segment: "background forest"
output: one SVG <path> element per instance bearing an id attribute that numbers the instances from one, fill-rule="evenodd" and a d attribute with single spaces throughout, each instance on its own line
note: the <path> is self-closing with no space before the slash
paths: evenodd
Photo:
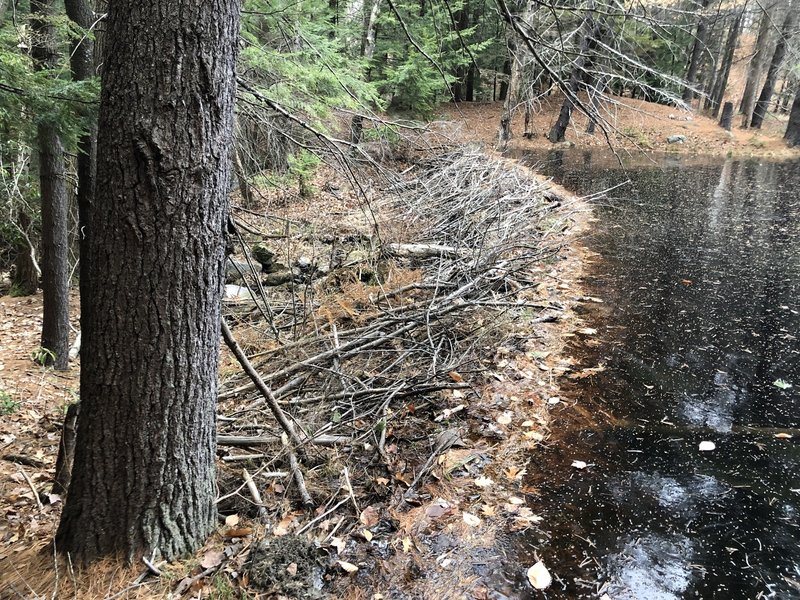
<path id="1" fill-rule="evenodd" d="M 521 110 L 528 115 L 541 109 L 541 99 L 556 93 L 565 97 L 561 118 L 548 133 L 552 141 L 563 141 L 573 105 L 609 130 L 606 114 L 615 97 L 628 96 L 684 108 L 690 105 L 717 116 L 724 100 L 734 102 L 743 127 L 759 128 L 768 112 L 789 114 L 798 84 L 797 3 L 790 0 L 616 3 L 597 0 L 557 3 L 451 0 L 400 2 L 396 0 L 269 2 L 249 0 L 244 3 L 238 72 L 237 172 L 241 182 L 279 184 L 291 179 L 302 183 L 321 160 L 302 136 L 310 130 L 334 137 L 349 137 L 353 143 L 380 140 L 391 144 L 404 120 L 426 121 L 442 102 L 505 102 L 501 143 L 511 138 L 509 112 Z M 82 180 L 92 179 L 92 152 L 102 59 L 104 5 L 82 0 L 0 1 L 0 169 L 4 215 L 0 233 L 0 270 L 13 273 L 13 294 L 32 294 L 45 272 L 61 293 L 77 262 L 77 228 Z M 744 86 L 727 87 L 734 69 L 746 73 Z M 46 230 L 52 224 L 60 230 L 53 239 Z M 48 262 L 60 261 L 51 274 Z"/>

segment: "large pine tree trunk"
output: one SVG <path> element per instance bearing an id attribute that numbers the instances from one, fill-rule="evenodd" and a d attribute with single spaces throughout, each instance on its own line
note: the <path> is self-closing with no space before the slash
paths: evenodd
<path id="1" fill-rule="evenodd" d="M 684 88 L 683 95 L 683 100 L 688 103 L 694 98 L 694 93 L 691 88 L 695 83 L 702 56 L 705 49 L 705 44 L 707 33 L 707 19 L 704 13 L 710 4 L 710 0 L 702 0 L 701 6 L 701 10 L 695 34 L 695 38 L 687 70 L 685 79 L 688 85 Z"/>
<path id="2" fill-rule="evenodd" d="M 770 64 L 764 84 L 755 106 L 750 124 L 751 128 L 760 128 L 766 115 L 777 82 L 778 74 L 786 54 L 788 44 L 792 36 L 797 18 L 797 13 L 800 9 L 800 0 L 793 0 L 790 5 L 777 43 Z"/>
<path id="3" fill-rule="evenodd" d="M 800 145 L 800 88 L 798 88 L 793 101 L 789 119 L 784 137 L 790 147 Z"/>
<path id="4" fill-rule="evenodd" d="M 39 170 L 42 229 L 42 257 L 41 261 L 43 300 L 43 318 L 41 346 L 53 354 L 45 359 L 48 363 L 52 361 L 56 369 L 66 369 L 68 364 L 69 336 L 69 278 L 68 249 L 68 204 L 66 183 L 64 147 L 58 131 L 53 123 L 42 121 L 37 128 L 37 140 L 39 152 Z M 31 0 L 31 27 L 35 35 L 32 53 L 37 69 L 50 69 L 58 66 L 58 53 L 55 27 L 52 18 L 54 14 L 54 0 Z"/>
<path id="5" fill-rule="evenodd" d="M 57 535 L 56 548 L 83 564 L 105 555 L 131 559 L 156 551 L 169 560 L 198 548 L 215 526 L 215 407 L 225 240 L 235 93 L 235 61 L 239 19 L 239 0 L 120 0 L 110 3 L 99 124 L 96 194 L 85 226 L 89 292 L 82 299 L 82 340 L 81 403 L 72 479 Z"/>

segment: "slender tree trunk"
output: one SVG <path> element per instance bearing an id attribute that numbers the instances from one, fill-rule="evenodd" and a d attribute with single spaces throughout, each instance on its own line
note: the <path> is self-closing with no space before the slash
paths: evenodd
<path id="1" fill-rule="evenodd" d="M 478 73 L 476 72 L 476 68 L 474 64 L 471 64 L 468 70 L 466 79 L 466 83 L 465 100 L 468 102 L 475 102 L 475 95 L 476 81 L 478 78 Z"/>
<path id="2" fill-rule="evenodd" d="M 81 564 L 106 556 L 131 559 L 156 551 L 169 560 L 197 549 L 216 525 L 214 466 L 215 448 L 215 410 L 228 191 L 230 186 L 239 10 L 238 0 L 116 0 L 110 6 L 99 123 L 96 202 L 92 204 L 86 228 L 90 292 L 82 300 L 81 404 L 72 478 L 56 539 L 56 548 Z"/>
<path id="3" fill-rule="evenodd" d="M 775 15 L 775 8 L 778 3 L 774 2 L 768 6 L 757 4 L 762 10 L 762 14 L 755 46 L 755 50 L 750 62 L 744 90 L 740 104 L 739 112 L 742 116 L 742 128 L 748 128 L 755 103 L 757 90 L 772 37 L 771 32 L 773 19 Z"/>
<path id="4" fill-rule="evenodd" d="M 705 12 L 710 3 L 710 0 L 702 0 L 701 7 L 701 12 L 695 34 L 695 38 L 687 70 L 685 79 L 688 85 L 684 88 L 683 97 L 684 102 L 690 103 L 694 97 L 694 93 L 691 88 L 695 83 L 703 52 L 705 51 L 705 44 L 707 32 L 707 20 Z"/>
<path id="5" fill-rule="evenodd" d="M 798 87 L 792 105 L 786 131 L 784 137 L 790 147 L 792 147 L 800 145 L 800 87 Z"/>
<path id="6" fill-rule="evenodd" d="M 507 76 L 501 80 L 499 92 L 497 100 L 501 101 L 505 101 L 507 97 L 511 74 L 511 63 L 510 59 L 506 59 L 503 66 L 503 73 Z"/>
<path id="7" fill-rule="evenodd" d="M 509 81 L 504 98 L 504 104 L 498 131 L 498 148 L 502 150 L 506 149 L 513 136 L 512 127 L 513 111 L 519 101 L 523 66 L 528 52 L 523 45 L 518 44 L 517 34 L 509 24 L 506 28 L 507 45 L 509 53 L 508 62 L 510 69 Z M 524 0 L 520 14 L 520 19 L 528 24 L 535 9 L 531 0 Z"/>
<path id="8" fill-rule="evenodd" d="M 373 0 L 372 4 L 368 11 L 365 5 L 364 26 L 361 43 L 360 52 L 361 56 L 369 61 L 373 59 L 376 43 L 376 33 L 377 21 L 380 11 L 381 0 Z M 363 130 L 364 116 L 355 114 L 351 120 L 351 142 L 357 144 L 360 142 Z M 369 68 L 365 76 L 366 81 L 370 80 Z"/>
<path id="9" fill-rule="evenodd" d="M 96 152 L 97 130 L 96 122 L 93 118 L 88 128 L 78 140 L 77 173 L 78 236 L 80 252 L 79 285 L 82 291 L 91 289 L 86 286 L 88 277 L 88 262 L 85 258 L 85 239 L 84 232 L 93 198 L 96 174 Z M 65 6 L 68 18 L 87 33 L 73 43 L 70 58 L 72 76 L 75 81 L 88 80 L 95 76 L 94 44 L 89 30 L 95 22 L 94 12 L 88 0 L 65 0 Z"/>
<path id="10" fill-rule="evenodd" d="M 42 260 L 43 318 L 41 346 L 53 354 L 44 360 L 53 363 L 56 369 L 63 370 L 68 367 L 69 324 L 68 204 L 66 182 L 64 148 L 58 131 L 52 123 L 44 121 L 37 126 L 37 140 L 39 152 L 39 172 L 41 203 L 42 235 Z M 31 0 L 31 27 L 34 34 L 32 54 L 38 70 L 56 68 L 58 64 L 56 32 L 52 20 L 54 13 L 54 0 Z"/>
<path id="11" fill-rule="evenodd" d="M 797 13 L 800 9 L 800 0 L 792 0 L 781 30 L 781 34 L 775 48 L 763 87 L 756 103 L 750 125 L 753 128 L 761 128 L 774 92 L 779 70 L 786 54 L 788 44 L 792 36 L 797 17 Z"/>
<path id="12" fill-rule="evenodd" d="M 20 207 L 17 214 L 17 225 L 24 234 L 17 245 L 14 274 L 12 280 L 14 295 L 19 296 L 26 296 L 35 294 L 39 286 L 39 274 L 35 262 L 35 248 L 31 246 L 31 240 L 33 236 L 31 229 L 31 217 Z"/>
<path id="13" fill-rule="evenodd" d="M 741 22 L 745 11 L 742 9 L 736 17 L 729 33 L 725 48 L 722 65 L 719 73 L 717 76 L 710 98 L 710 102 L 713 117 L 718 117 L 721 104 L 724 97 L 737 45 Z"/>
<path id="14" fill-rule="evenodd" d="M 564 141 L 566 131 L 570 122 L 573 105 L 572 96 L 577 95 L 581 81 L 584 77 L 584 67 L 587 60 L 587 55 L 592 39 L 598 35 L 598 25 L 594 18 L 595 1 L 591 0 L 584 16 L 582 24 L 581 42 L 578 55 L 575 60 L 567 87 L 570 93 L 565 97 L 557 120 L 549 132 L 548 139 L 553 143 Z"/>
<path id="15" fill-rule="evenodd" d="M 0 0 L 0 24 L 2 24 L 4 20 L 6 12 L 10 2 L 10 0 Z"/>

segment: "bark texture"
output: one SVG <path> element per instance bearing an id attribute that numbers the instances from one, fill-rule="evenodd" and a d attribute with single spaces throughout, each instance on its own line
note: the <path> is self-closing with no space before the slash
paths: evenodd
<path id="1" fill-rule="evenodd" d="M 41 204 L 42 238 L 41 242 L 42 256 L 41 261 L 43 300 L 43 317 L 41 346 L 53 353 L 44 360 L 48 364 L 52 362 L 56 369 L 62 370 L 68 367 L 69 331 L 69 313 L 68 206 L 65 167 L 65 156 L 63 144 L 55 124 L 44 120 L 37 126 L 37 139 L 39 154 L 39 173 Z M 54 14 L 54 0 L 31 0 L 31 27 L 34 32 L 32 54 L 37 70 L 52 69 L 58 67 L 58 54 L 55 28 L 51 18 Z"/>
<path id="2" fill-rule="evenodd" d="M 56 539 L 57 549 L 84 564 L 105 555 L 130 559 L 156 551 L 168 560 L 195 550 L 215 527 L 215 409 L 228 190 L 230 184 L 239 6 L 238 0 L 122 0 L 109 4 L 99 124 L 96 196 L 85 225 L 89 293 L 82 298 L 81 403 L 72 479 Z"/>

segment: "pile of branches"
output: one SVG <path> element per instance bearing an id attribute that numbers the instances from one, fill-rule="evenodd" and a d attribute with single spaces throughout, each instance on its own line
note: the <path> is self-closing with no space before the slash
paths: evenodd
<path id="1" fill-rule="evenodd" d="M 382 239 L 374 245 L 375 261 L 391 261 L 393 268 L 417 274 L 411 282 L 393 287 L 391 280 L 365 283 L 363 300 L 336 314 L 306 321 L 315 325 L 289 329 L 295 334 L 248 359 L 226 327 L 226 340 L 245 370 L 223 383 L 220 395 L 219 443 L 226 462 L 253 461 L 261 475 L 292 476 L 303 503 L 319 505 L 325 495 L 331 505 L 341 488 L 317 480 L 307 489 L 303 472 L 326 462 L 325 453 L 359 452 L 361 463 L 394 473 L 392 462 L 398 460 L 385 449 L 399 418 L 415 418 L 425 438 L 443 427 L 435 419 L 445 408 L 445 398 L 462 397 L 480 380 L 481 348 L 495 345 L 503 319 L 538 310 L 533 321 L 555 321 L 559 307 L 532 301 L 528 291 L 538 283 L 532 267 L 556 249 L 547 240 L 560 221 L 555 209 L 560 201 L 525 169 L 471 148 L 424 160 L 413 167 L 403 181 L 392 184 L 380 212 L 390 214 L 394 222 L 403 224 L 391 233 L 404 242 Z M 427 447 L 436 453 L 459 438 L 447 435 L 434 445 L 433 434 Z M 322 289 L 332 286 L 337 273 L 332 272 L 312 284 Z M 429 460 L 409 485 L 407 498 L 433 463 Z M 441 392 L 462 388 L 461 394 Z"/>

